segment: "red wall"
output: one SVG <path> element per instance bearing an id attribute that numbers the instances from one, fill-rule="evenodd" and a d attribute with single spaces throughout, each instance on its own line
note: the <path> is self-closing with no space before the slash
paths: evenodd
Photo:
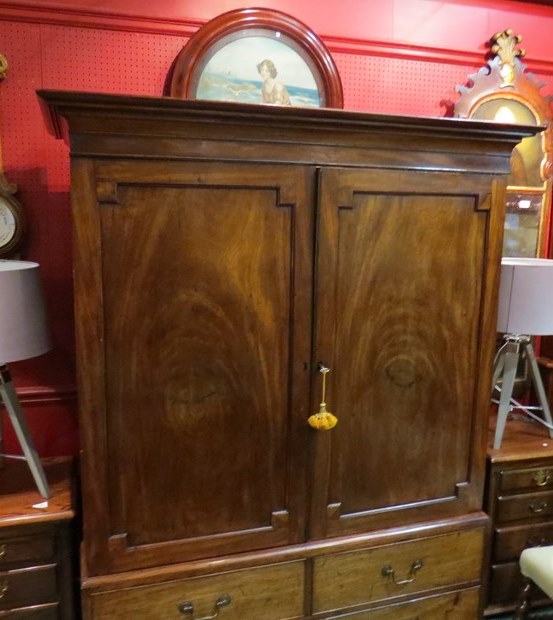
<path id="1" fill-rule="evenodd" d="M 55 347 L 47 355 L 12 366 L 12 372 L 38 448 L 42 456 L 74 453 L 78 450 L 77 405 L 75 386 L 71 269 L 71 227 L 67 146 L 47 133 L 34 90 L 41 88 L 161 95 L 174 58 L 201 24 L 225 11 L 250 5 L 234 0 L 79 0 L 0 2 L 0 51 L 9 62 L 8 76 L 0 85 L 0 131 L 5 173 L 19 188 L 18 196 L 31 225 L 22 258 L 40 262 Z M 323 39 L 335 59 L 344 87 L 344 108 L 374 112 L 436 116 L 443 116 L 457 98 L 455 85 L 466 83 L 468 75 L 484 65 L 485 44 L 494 33 L 509 28 L 523 36 L 522 47 L 528 52 L 524 64 L 544 82 L 543 94 L 553 94 L 553 8 L 506 0 L 448 0 L 344 0 L 327 4 L 318 0 L 266 0 L 262 6 L 283 10 L 304 22 Z M 19 452 L 9 425 L 5 424 L 7 450 Z"/>

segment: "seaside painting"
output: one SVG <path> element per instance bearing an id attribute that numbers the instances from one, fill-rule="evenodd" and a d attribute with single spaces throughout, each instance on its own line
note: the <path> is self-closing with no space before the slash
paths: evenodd
<path id="1" fill-rule="evenodd" d="M 202 99 L 248 103 L 279 103 L 267 95 L 267 83 L 275 84 L 287 94 L 286 101 L 288 105 L 306 107 L 320 107 L 324 105 L 313 72 L 304 58 L 289 44 L 276 33 L 272 37 L 262 36 L 248 36 L 233 40 L 220 47 L 210 58 L 200 74 L 195 98 Z M 264 75 L 266 65 L 271 67 L 271 75 Z"/>

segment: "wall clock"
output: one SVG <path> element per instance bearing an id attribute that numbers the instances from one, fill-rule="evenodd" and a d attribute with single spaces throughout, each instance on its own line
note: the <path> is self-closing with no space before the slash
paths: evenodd
<path id="1" fill-rule="evenodd" d="M 18 201 L 14 198 L 13 194 L 17 191 L 17 186 L 8 181 L 4 174 L 2 167 L 1 144 L 0 145 L 0 258 L 18 258 L 17 253 L 23 241 L 26 227 L 26 223 L 23 212 Z M 6 58 L 0 54 L 0 80 L 3 80 L 6 76 L 8 65 Z"/>
<path id="2" fill-rule="evenodd" d="M 24 232 L 26 227 L 26 223 L 21 209 L 16 199 L 12 196 L 8 194 L 0 193 L 0 258 L 13 257 L 19 249 L 24 238 Z"/>

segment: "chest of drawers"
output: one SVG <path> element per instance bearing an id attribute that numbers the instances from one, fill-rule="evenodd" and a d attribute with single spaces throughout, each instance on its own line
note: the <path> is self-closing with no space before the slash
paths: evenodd
<path id="1" fill-rule="evenodd" d="M 26 464 L 22 462 L 5 461 L 0 473 L 0 618 L 44 620 L 70 620 L 74 618 L 73 538 L 72 531 L 74 515 L 71 488 L 71 462 L 67 459 L 55 459 L 45 463 L 45 471 L 52 495 L 46 505 L 36 490 Z"/>
<path id="2" fill-rule="evenodd" d="M 487 479 L 486 508 L 492 523 L 492 542 L 489 552 L 488 592 L 486 614 L 514 607 L 519 589 L 519 574 L 518 559 L 523 548 L 553 544 L 553 440 L 549 438 L 545 428 L 535 423 L 514 420 L 508 422 L 502 445 L 499 450 L 490 449 L 488 453 L 488 475 Z M 534 604 L 546 603 L 543 596 L 536 592 Z"/>

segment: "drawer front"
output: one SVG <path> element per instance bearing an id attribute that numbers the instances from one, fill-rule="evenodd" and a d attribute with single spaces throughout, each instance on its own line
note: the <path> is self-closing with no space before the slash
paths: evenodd
<path id="1" fill-rule="evenodd" d="M 382 546 L 375 548 L 320 557 L 314 560 L 314 612 L 331 611 L 369 603 L 440 587 L 480 580 L 481 576 L 484 538 L 483 531 L 479 529 Z"/>
<path id="2" fill-rule="evenodd" d="M 502 497 L 498 498 L 496 514 L 496 523 L 503 523 L 518 520 L 524 520 L 551 517 L 553 514 L 553 492 L 545 492 L 541 493 L 532 493 Z"/>
<path id="3" fill-rule="evenodd" d="M 553 465 L 550 466 L 518 469 L 503 471 L 499 472 L 499 489 L 501 492 L 510 491 L 514 491 L 526 489 L 531 490 L 544 490 L 553 489 Z"/>
<path id="4" fill-rule="evenodd" d="M 553 545 L 553 521 L 529 525 L 496 528 L 493 549 L 493 561 L 498 563 L 501 562 L 518 561 L 520 554 L 525 548 L 532 547 L 549 545 Z"/>
<path id="5" fill-rule="evenodd" d="M 503 605 L 513 605 L 517 602 L 521 586 L 521 577 L 518 562 L 509 563 L 492 566 L 489 586 L 488 601 L 488 605 L 500 604 Z M 546 595 L 537 588 L 532 588 L 531 595 L 531 601 L 535 602 L 547 600 Z"/>
<path id="6" fill-rule="evenodd" d="M 278 620 L 304 618 L 304 562 L 292 562 L 272 566 L 238 571 L 216 575 L 182 580 L 87 595 L 85 606 L 90 609 L 90 618 L 97 620 L 144 620 L 196 618 L 210 617 L 220 609 L 221 620 Z M 219 607 L 216 601 L 224 601 L 225 595 L 230 602 Z"/>
<path id="7" fill-rule="evenodd" d="M 474 619 L 478 618 L 480 598 L 480 588 L 471 588 L 466 590 L 457 591 L 442 595 L 427 597 L 404 603 L 336 616 L 331 616 L 329 620 L 463 620 Z"/>
<path id="8" fill-rule="evenodd" d="M 49 535 L 34 535 L 9 538 L 0 538 L 0 571 L 18 564 L 40 564 L 53 563 L 55 551 L 55 542 L 53 536 Z"/>
<path id="9" fill-rule="evenodd" d="M 37 567 L 0 572 L 0 609 L 4 610 L 19 607 L 23 607 L 45 603 L 52 603 L 57 601 L 57 581 L 55 564 Z"/>
<path id="10" fill-rule="evenodd" d="M 19 608 L 15 610 L 4 611 L 0 611 L 0 619 L 19 620 L 60 620 L 59 607 L 57 603 L 53 603 L 45 605 L 35 606 L 25 608 Z"/>

